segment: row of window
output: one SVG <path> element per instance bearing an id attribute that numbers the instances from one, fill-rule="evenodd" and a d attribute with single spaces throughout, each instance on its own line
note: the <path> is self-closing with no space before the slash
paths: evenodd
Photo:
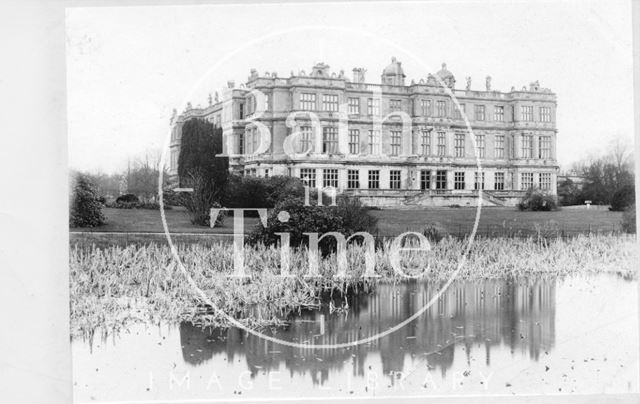
<path id="1" fill-rule="evenodd" d="M 437 170 L 434 177 L 430 170 L 420 170 L 420 189 L 425 190 L 430 189 L 443 190 L 447 189 L 447 170 Z M 338 188 L 338 169 L 324 169 L 322 173 L 322 187 L 329 187 Z M 300 170 L 300 178 L 308 187 L 313 188 L 317 187 L 316 169 L 304 168 Z M 359 171 L 348 169 L 347 174 L 347 189 L 361 189 Z M 380 189 L 380 170 L 367 170 L 368 189 Z M 402 183 L 400 170 L 390 170 L 388 189 L 401 189 Z M 454 172 L 453 190 L 466 190 L 466 171 Z M 526 190 L 535 186 L 534 173 L 530 172 L 521 173 L 520 190 Z M 544 190 L 551 190 L 552 182 L 551 173 L 540 173 L 538 186 Z M 485 190 L 485 172 L 474 172 L 474 190 Z M 494 190 L 505 190 L 505 172 L 494 172 Z"/>
<path id="2" fill-rule="evenodd" d="M 323 169 L 322 186 L 326 188 L 331 187 L 338 188 L 338 169 Z M 300 178 L 305 184 L 311 188 L 317 187 L 316 169 L 306 169 L 304 168 L 300 170 Z M 347 189 L 357 189 L 361 188 L 360 183 L 359 170 L 347 170 Z M 380 170 L 368 170 L 368 189 L 380 189 Z M 389 189 L 401 189 L 401 170 L 391 170 L 389 173 Z"/>
<path id="3" fill-rule="evenodd" d="M 435 156 L 447 156 L 447 139 L 446 132 L 440 130 L 434 134 L 430 131 L 425 130 L 420 132 L 420 153 L 424 156 L 432 156 L 435 151 Z M 338 153 L 338 129 L 334 127 L 323 127 L 322 153 Z M 361 154 L 360 129 L 349 129 L 348 148 L 350 155 Z M 380 154 L 380 142 L 381 138 L 379 130 L 368 130 L 367 142 L 368 154 Z M 552 155 L 552 141 L 551 136 L 539 136 L 538 159 L 549 159 Z M 390 156 L 400 156 L 402 149 L 402 132 L 398 130 L 390 130 Z M 534 135 L 522 135 L 521 158 L 534 158 Z M 304 126 L 299 129 L 301 133 L 300 146 L 301 151 L 312 150 L 312 127 Z M 465 133 L 455 133 L 454 138 L 454 157 L 466 157 Z M 494 158 L 500 159 L 505 157 L 505 135 L 494 135 Z M 475 134 L 475 140 L 477 153 L 479 158 L 486 158 L 486 136 L 482 134 Z M 432 139 L 435 135 L 435 148 L 432 146 Z"/>
<path id="4" fill-rule="evenodd" d="M 420 112 L 422 116 L 448 117 L 448 103 L 444 100 L 436 100 L 434 109 L 434 102 L 430 99 L 422 99 L 420 102 Z M 339 108 L 339 97 L 335 94 L 322 94 L 321 111 L 338 112 Z M 304 110 L 313 111 L 317 110 L 317 95 L 314 93 L 300 93 L 300 109 Z M 367 98 L 367 115 L 380 115 L 380 99 L 372 98 Z M 354 115 L 361 115 L 360 98 L 354 97 L 348 97 L 348 113 Z M 486 105 L 474 105 L 474 113 L 473 118 L 477 121 L 483 121 L 487 120 Z M 552 122 L 551 107 L 541 106 L 539 109 L 539 120 L 542 122 Z M 533 106 L 521 106 L 521 121 L 534 121 Z M 493 107 L 493 120 L 500 122 L 505 121 L 505 111 L 503 106 L 498 105 Z M 389 99 L 389 106 L 390 112 L 402 110 L 402 101 L 398 99 Z M 454 106 L 454 118 L 458 119 L 462 119 L 462 112 L 467 113 L 465 104 L 460 104 L 460 109 Z"/>

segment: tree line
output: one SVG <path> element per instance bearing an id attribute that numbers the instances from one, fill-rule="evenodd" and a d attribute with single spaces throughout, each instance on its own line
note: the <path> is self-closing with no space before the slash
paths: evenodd
<path id="1" fill-rule="evenodd" d="M 635 204 L 634 161 L 631 146 L 619 140 L 615 140 L 604 153 L 586 158 L 573 164 L 568 172 L 574 179 L 568 178 L 558 183 L 558 197 L 561 205 L 580 205 L 588 201 L 596 205 L 610 205 L 612 210 L 623 210 Z"/>

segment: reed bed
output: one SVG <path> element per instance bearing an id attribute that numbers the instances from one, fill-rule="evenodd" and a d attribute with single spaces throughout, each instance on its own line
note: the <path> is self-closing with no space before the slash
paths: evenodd
<path id="1" fill-rule="evenodd" d="M 365 267 L 365 248 L 351 244 L 347 250 L 347 276 L 341 279 L 334 276 L 338 271 L 336 256 L 332 255 L 319 259 L 319 277 L 305 278 L 308 273 L 308 250 L 291 250 L 291 279 L 280 276 L 280 249 L 273 247 L 247 247 L 245 254 L 246 279 L 233 278 L 233 250 L 231 245 L 202 246 L 195 244 L 178 247 L 178 254 L 188 275 L 221 311 L 251 327 L 282 326 L 290 314 L 304 309 L 317 309 L 322 303 L 322 296 L 373 291 L 378 282 L 402 282 L 407 279 L 393 270 L 389 258 L 390 242 L 386 242 L 374 252 L 377 278 L 363 278 Z M 90 335 L 97 329 L 107 332 L 116 331 L 136 322 L 151 323 L 189 321 L 205 325 L 228 326 L 228 320 L 202 301 L 165 245 L 150 244 L 145 246 L 110 247 L 106 248 L 74 246 L 70 252 L 71 335 Z M 458 280 L 566 275 L 611 272 L 634 278 L 638 275 L 634 264 L 637 260 L 634 236 L 585 235 L 569 239 L 532 238 L 528 239 L 506 238 L 479 239 L 474 242 L 462 266 L 460 262 L 467 249 L 468 241 L 448 237 L 433 245 L 430 253 L 412 252 L 403 254 L 402 263 L 406 273 L 427 281 L 441 282 L 448 279 L 459 268 Z"/>

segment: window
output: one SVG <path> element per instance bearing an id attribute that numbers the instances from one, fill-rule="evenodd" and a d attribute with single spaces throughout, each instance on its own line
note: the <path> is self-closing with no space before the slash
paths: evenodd
<path id="1" fill-rule="evenodd" d="M 359 171 L 357 170 L 348 170 L 347 173 L 347 188 L 352 189 L 356 189 L 360 188 L 359 179 Z"/>
<path id="2" fill-rule="evenodd" d="M 503 172 L 495 172 L 494 175 L 494 189 L 497 190 L 504 190 L 505 180 L 505 173 Z"/>
<path id="3" fill-rule="evenodd" d="M 539 141 L 539 155 L 538 157 L 542 159 L 550 159 L 551 157 L 551 137 L 549 136 L 540 136 Z"/>
<path id="4" fill-rule="evenodd" d="M 475 105 L 475 120 L 480 121 L 485 121 L 485 106 L 483 105 Z"/>
<path id="5" fill-rule="evenodd" d="M 171 159 L 170 164 L 171 170 L 177 170 L 178 166 L 178 160 L 179 156 L 178 151 L 177 149 L 172 149 L 171 152 Z"/>
<path id="6" fill-rule="evenodd" d="M 358 98 L 349 98 L 348 101 L 348 113 L 351 114 L 360 114 L 360 99 Z"/>
<path id="7" fill-rule="evenodd" d="M 378 99 L 369 98 L 367 101 L 367 114 L 370 116 L 379 116 L 380 114 L 380 100 Z"/>
<path id="8" fill-rule="evenodd" d="M 375 130 L 369 130 L 368 143 L 369 150 L 369 154 L 380 154 L 380 131 Z"/>
<path id="9" fill-rule="evenodd" d="M 359 154 L 360 144 L 359 145 L 360 139 L 360 131 L 357 129 L 353 129 L 349 130 L 349 153 L 352 154 Z"/>
<path id="10" fill-rule="evenodd" d="M 533 136 L 531 135 L 522 135 L 522 158 L 533 158 Z"/>
<path id="11" fill-rule="evenodd" d="M 446 115 L 446 102 L 442 100 L 438 100 L 440 101 L 437 101 L 437 116 L 440 117 L 445 117 Z"/>
<path id="12" fill-rule="evenodd" d="M 427 156 L 431 155 L 431 132 L 427 130 L 423 130 L 422 132 L 421 130 L 421 151 L 423 156 Z"/>
<path id="13" fill-rule="evenodd" d="M 523 190 L 527 190 L 533 187 L 534 185 L 533 177 L 533 173 L 521 173 L 521 178 L 520 189 Z"/>
<path id="14" fill-rule="evenodd" d="M 551 108 L 549 107 L 540 107 L 539 111 L 540 115 L 540 121 L 543 122 L 551 122 Z"/>
<path id="15" fill-rule="evenodd" d="M 322 110 L 324 111 L 337 112 L 338 110 L 338 95 L 330 94 L 323 94 L 322 97 Z"/>
<path id="16" fill-rule="evenodd" d="M 475 137 L 476 146 L 477 154 L 478 158 L 485 158 L 485 135 L 481 134 L 476 134 Z"/>
<path id="17" fill-rule="evenodd" d="M 494 109 L 494 120 L 497 121 L 501 122 L 504 121 L 504 106 L 495 106 Z"/>
<path id="18" fill-rule="evenodd" d="M 464 133 L 456 133 L 455 136 L 455 157 L 464 157 L 465 155 L 465 137 Z"/>
<path id="19" fill-rule="evenodd" d="M 300 178 L 305 185 L 311 188 L 315 188 L 316 186 L 316 170 L 314 169 L 310 169 L 304 168 L 300 170 Z"/>
<path id="20" fill-rule="evenodd" d="M 392 189 L 400 189 L 401 187 L 401 171 L 399 170 L 391 170 L 390 173 L 390 184 L 389 188 Z"/>
<path id="21" fill-rule="evenodd" d="M 323 172 L 323 187 L 327 188 L 329 187 L 338 188 L 338 170 L 336 169 L 324 169 Z"/>
<path id="22" fill-rule="evenodd" d="M 466 104 L 459 104 L 460 106 L 460 108 L 456 107 L 454 107 L 454 117 L 457 119 L 462 119 L 462 115 L 465 114 L 466 114 L 465 105 Z"/>
<path id="23" fill-rule="evenodd" d="M 380 175 L 379 174 L 379 170 L 369 170 L 368 173 L 368 188 L 371 189 L 379 189 L 379 179 Z"/>
<path id="24" fill-rule="evenodd" d="M 264 170 L 264 177 L 267 178 L 270 176 L 270 168 L 269 170 L 268 168 Z"/>
<path id="25" fill-rule="evenodd" d="M 239 134 L 238 143 L 238 154 L 244 154 L 245 150 L 245 139 L 246 135 L 248 132 L 248 130 L 246 130 L 245 133 L 241 133 Z"/>
<path id="26" fill-rule="evenodd" d="M 251 128 L 247 128 L 245 131 L 244 136 L 241 136 L 239 142 L 239 147 L 242 151 L 239 154 L 252 154 L 256 150 L 257 142 L 257 135 L 255 130 Z"/>
<path id="27" fill-rule="evenodd" d="M 442 190 L 446 189 L 447 173 L 445 170 L 438 170 L 436 173 L 436 189 L 438 190 Z"/>
<path id="28" fill-rule="evenodd" d="M 533 106 L 521 106 L 521 120 L 524 121 L 533 121 Z"/>
<path id="29" fill-rule="evenodd" d="M 400 154 L 401 146 L 401 131 L 391 131 L 391 155 L 393 156 L 397 156 Z"/>
<path id="30" fill-rule="evenodd" d="M 477 190 L 484 190 L 485 188 L 485 172 L 477 172 L 477 171 L 473 174 L 475 174 L 475 178 L 474 189 Z"/>
<path id="31" fill-rule="evenodd" d="M 438 132 L 438 137 L 437 152 L 438 156 L 445 156 L 446 152 L 446 133 L 444 132 Z"/>
<path id="32" fill-rule="evenodd" d="M 300 129 L 301 136 L 300 137 L 300 152 L 303 153 L 307 151 L 308 150 L 313 150 L 312 135 L 312 127 L 308 126 L 301 126 Z"/>
<path id="33" fill-rule="evenodd" d="M 504 158 L 504 135 L 496 135 L 495 138 L 495 158 Z"/>
<path id="34" fill-rule="evenodd" d="M 244 119 L 244 103 L 240 103 L 239 106 L 239 119 Z"/>
<path id="35" fill-rule="evenodd" d="M 541 173 L 539 174 L 540 178 L 540 188 L 543 190 L 550 190 L 551 188 L 551 173 Z"/>
<path id="36" fill-rule="evenodd" d="M 250 138 L 250 142 L 247 146 L 249 154 L 256 152 L 257 149 L 258 151 L 259 141 L 258 143 L 259 138 L 257 130 L 257 128 L 252 128 L 250 134 L 251 134 Z"/>
<path id="37" fill-rule="evenodd" d="M 427 99 L 426 100 L 422 99 L 420 104 L 421 106 L 421 115 L 424 116 L 431 116 L 431 100 Z"/>
<path id="38" fill-rule="evenodd" d="M 401 100 L 392 99 L 391 101 L 390 99 L 390 111 L 400 111 L 401 109 Z"/>
<path id="39" fill-rule="evenodd" d="M 454 175 L 454 189 L 458 190 L 462 190 L 465 189 L 465 172 L 455 172 Z"/>
<path id="40" fill-rule="evenodd" d="M 337 138 L 338 132 L 338 127 L 323 127 L 323 153 L 329 153 L 327 154 L 337 153 L 337 148 L 338 142 Z"/>
<path id="41" fill-rule="evenodd" d="M 425 190 L 430 189 L 431 179 L 431 174 L 430 170 L 421 170 L 420 173 L 420 188 L 421 190 Z"/>
<path id="42" fill-rule="evenodd" d="M 304 110 L 308 110 L 311 111 L 316 109 L 316 94 L 312 93 L 302 93 L 300 96 L 300 109 Z"/>

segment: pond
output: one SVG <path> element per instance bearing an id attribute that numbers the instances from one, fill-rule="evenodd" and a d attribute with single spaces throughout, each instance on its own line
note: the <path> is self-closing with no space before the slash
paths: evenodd
<path id="1" fill-rule="evenodd" d="M 335 349 L 295 348 L 267 341 L 239 329 L 203 328 L 186 323 L 135 327 L 102 340 L 77 338 L 72 340 L 74 395 L 77 402 L 133 400 L 226 400 L 268 397 L 338 397 L 511 394 L 615 393 L 638 392 L 638 283 L 616 275 L 596 275 L 543 279 L 457 281 L 419 318 L 397 331 L 373 342 L 349 348 Z M 303 312 L 291 319 L 291 326 L 264 332 L 288 341 L 327 344 L 355 341 L 388 329 L 417 311 L 437 292 L 440 285 L 422 282 L 379 286 L 375 293 L 360 295 L 314 312 Z"/>

